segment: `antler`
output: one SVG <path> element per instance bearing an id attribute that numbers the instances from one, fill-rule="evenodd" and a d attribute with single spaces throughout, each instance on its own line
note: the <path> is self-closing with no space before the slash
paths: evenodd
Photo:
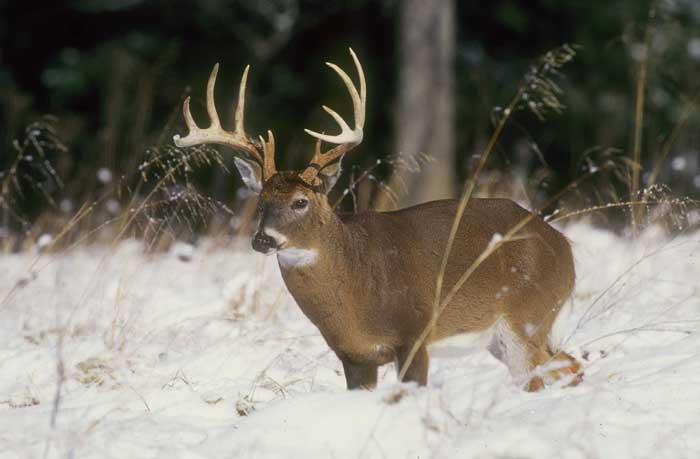
<path id="1" fill-rule="evenodd" d="M 245 93 L 248 73 L 250 66 L 246 66 L 241 80 L 235 117 L 235 129 L 233 133 L 223 129 L 214 103 L 214 90 L 219 66 L 217 62 L 211 73 L 207 85 L 207 110 L 210 120 L 210 126 L 205 129 L 199 128 L 192 116 L 190 109 L 190 97 L 186 98 L 183 104 L 183 114 L 189 130 L 189 134 L 182 139 L 178 134 L 173 137 L 175 145 L 179 147 L 187 147 L 197 145 L 214 143 L 229 146 L 243 151 L 261 165 L 263 172 L 263 180 L 267 179 L 276 173 L 274 158 L 275 143 L 273 133 L 267 130 L 268 138 L 266 142 L 260 135 L 260 145 L 257 144 L 246 135 L 244 128 Z"/>
<path id="2" fill-rule="evenodd" d="M 363 129 L 365 117 L 366 95 L 366 88 L 364 75 L 362 67 L 354 51 L 350 48 L 348 49 L 354 61 L 360 79 L 360 90 L 359 94 L 349 76 L 335 64 L 327 62 L 326 64 L 338 74 L 345 84 L 353 101 L 355 128 L 351 129 L 339 114 L 324 104 L 323 109 L 336 121 L 341 130 L 339 135 L 327 135 L 306 129 L 305 132 L 318 139 L 314 156 L 310 163 L 300 176 L 302 180 L 311 185 L 321 169 L 337 159 L 361 143 L 363 138 Z M 339 145 L 324 153 L 321 153 L 320 145 L 322 141 Z"/>

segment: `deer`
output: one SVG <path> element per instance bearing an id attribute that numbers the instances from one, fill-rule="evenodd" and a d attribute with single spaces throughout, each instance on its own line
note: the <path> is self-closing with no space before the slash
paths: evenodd
<path id="1" fill-rule="evenodd" d="M 334 63 L 325 63 L 342 79 L 353 102 L 354 129 L 334 110 L 324 105 L 323 109 L 336 121 L 341 133 L 330 135 L 305 129 L 316 141 L 313 157 L 305 169 L 278 171 L 275 166 L 275 140 L 271 130 L 255 139 L 248 136 L 244 128 L 245 92 L 250 65 L 245 67 L 240 83 L 233 132 L 222 129 L 213 98 L 219 64 L 214 65 L 206 88 L 206 109 L 211 123 L 207 129 L 199 127 L 191 114 L 189 96 L 183 102 L 183 116 L 189 131 L 185 137 L 174 135 L 174 144 L 181 148 L 214 143 L 235 149 L 234 162 L 245 185 L 258 195 L 259 224 L 252 238 L 252 249 L 263 254 L 276 256 L 285 286 L 306 317 L 316 326 L 329 347 L 341 360 L 348 389 L 375 389 L 379 366 L 395 362 L 400 380 L 423 386 L 428 383 L 429 361 L 428 346 L 437 341 L 463 333 L 491 333 L 491 353 L 506 364 L 515 382 L 528 391 L 537 391 L 565 377 L 574 385 L 582 379 L 580 363 L 566 352 L 553 352 L 547 342 L 554 320 L 575 286 L 575 270 L 571 247 L 565 236 L 534 214 L 508 199 L 471 198 L 462 214 L 443 270 L 442 285 L 454 286 L 467 267 L 482 254 L 497 235 L 502 235 L 522 221 L 521 236 L 501 245 L 475 269 L 433 321 L 436 281 L 459 205 L 455 199 L 433 201 L 395 211 L 379 212 L 370 210 L 350 215 L 336 213 L 327 196 L 339 179 L 343 157 L 362 143 L 367 98 L 364 72 L 356 53 L 349 49 L 359 80 L 359 91 L 347 73 Z M 424 340 L 419 339 L 432 322 L 433 328 Z"/>

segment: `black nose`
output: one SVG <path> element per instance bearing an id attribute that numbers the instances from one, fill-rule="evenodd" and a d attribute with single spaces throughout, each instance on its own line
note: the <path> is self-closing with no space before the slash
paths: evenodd
<path id="1" fill-rule="evenodd" d="M 261 231 L 258 231 L 254 236 L 252 242 L 252 248 L 256 251 L 263 253 L 268 253 L 272 249 L 276 248 L 276 240 Z"/>

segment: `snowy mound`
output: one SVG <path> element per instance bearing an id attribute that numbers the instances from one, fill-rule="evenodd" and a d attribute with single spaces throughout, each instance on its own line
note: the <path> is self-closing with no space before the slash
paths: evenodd
<path id="1" fill-rule="evenodd" d="M 516 387 L 506 367 L 481 346 L 461 337 L 433 346 L 429 386 L 397 385 L 393 367 L 381 367 L 379 388 L 373 392 L 346 392 L 341 365 L 286 292 L 274 258 L 261 257 L 245 247 L 224 249 L 205 243 L 198 247 L 178 246 L 165 255 L 146 257 L 137 242 L 124 242 L 114 250 L 83 247 L 61 255 L 0 255 L 0 457 L 206 457 L 297 458 L 320 457 L 522 457 L 526 458 L 651 457 L 700 457 L 700 233 L 668 238 L 650 230 L 634 243 L 579 223 L 565 229 L 574 246 L 578 283 L 573 301 L 564 307 L 553 333 L 553 342 L 583 361 L 586 379 L 578 387 L 527 393 Z"/>

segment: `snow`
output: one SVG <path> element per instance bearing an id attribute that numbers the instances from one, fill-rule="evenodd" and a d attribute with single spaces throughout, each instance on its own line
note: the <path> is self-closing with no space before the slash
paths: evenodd
<path id="1" fill-rule="evenodd" d="M 32 253 L 0 255 L 0 458 L 59 457 L 103 458 L 122 457 L 244 457 L 259 458 L 304 457 L 539 458 L 636 457 L 675 458 L 700 457 L 700 232 L 670 238 L 651 227 L 635 243 L 580 222 L 564 229 L 573 244 L 577 268 L 577 289 L 554 327 L 553 340 L 584 363 L 585 380 L 575 388 L 552 387 L 532 394 L 517 388 L 506 367 L 470 336 L 455 338 L 433 346 L 429 387 L 397 384 L 393 366 L 381 367 L 379 388 L 371 392 L 346 392 L 340 363 L 285 290 L 275 259 L 254 253 L 244 241 L 225 246 L 210 240 L 193 247 L 178 245 L 163 255 L 145 255 L 139 242 L 125 241 L 115 248 L 82 246 L 62 254 Z M 54 406 L 58 382 L 61 390 L 56 410 Z"/>
<path id="2" fill-rule="evenodd" d="M 675 171 L 682 171 L 686 169 L 687 164 L 687 160 L 685 157 L 681 156 L 676 156 L 671 162 L 671 168 Z"/>
<path id="3" fill-rule="evenodd" d="M 45 233 L 40 236 L 37 240 L 37 245 L 39 248 L 43 248 L 49 245 L 50 245 L 53 240 L 53 236 Z"/>
<path id="4" fill-rule="evenodd" d="M 111 170 L 107 168 L 103 167 L 98 169 L 97 173 L 97 177 L 100 182 L 104 184 L 108 184 L 112 182 L 113 178 L 113 175 Z"/>
<path id="5" fill-rule="evenodd" d="M 494 232 L 488 244 L 489 246 L 493 246 L 497 244 L 503 240 L 503 235 L 497 232 Z"/>

